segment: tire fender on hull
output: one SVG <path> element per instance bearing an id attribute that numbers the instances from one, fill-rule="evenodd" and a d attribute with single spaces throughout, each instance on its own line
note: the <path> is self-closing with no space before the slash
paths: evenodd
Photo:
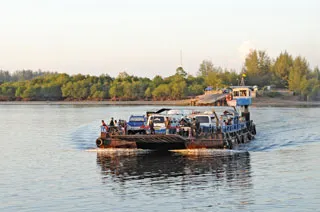
<path id="1" fill-rule="evenodd" d="M 241 142 L 241 135 L 240 135 L 236 133 L 236 139 L 238 144 L 242 143 Z"/>
<path id="2" fill-rule="evenodd" d="M 97 148 L 98 147 L 102 147 L 104 143 L 104 140 L 102 138 L 98 138 L 96 141 Z"/>
<path id="3" fill-rule="evenodd" d="M 255 135 L 256 135 L 256 129 L 255 125 L 253 125 L 252 130 L 252 134 Z"/>
<path id="4" fill-rule="evenodd" d="M 241 143 L 245 143 L 245 139 L 244 135 L 241 135 Z"/>

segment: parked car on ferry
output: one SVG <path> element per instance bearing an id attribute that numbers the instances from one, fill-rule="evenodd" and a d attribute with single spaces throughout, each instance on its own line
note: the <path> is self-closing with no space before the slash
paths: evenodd
<path id="1" fill-rule="evenodd" d="M 136 133 L 142 134 L 146 134 L 146 128 L 145 130 L 146 121 L 146 117 L 143 115 L 131 115 L 127 124 L 127 134 L 138 134 Z"/>
<path id="2" fill-rule="evenodd" d="M 154 125 L 155 133 L 158 134 L 164 134 L 166 133 L 165 120 L 165 116 L 160 114 L 154 114 L 150 115 L 147 122 L 147 126 L 149 126 L 150 122 L 150 120 L 152 120 Z M 149 127 L 147 133 L 150 134 L 150 130 Z"/>
<path id="3" fill-rule="evenodd" d="M 197 119 L 196 120 L 200 123 L 200 126 L 205 127 L 211 127 L 216 125 L 216 123 L 215 116 L 212 114 L 200 114 L 202 115 L 198 114 L 200 115 L 196 115 L 193 117 Z"/>

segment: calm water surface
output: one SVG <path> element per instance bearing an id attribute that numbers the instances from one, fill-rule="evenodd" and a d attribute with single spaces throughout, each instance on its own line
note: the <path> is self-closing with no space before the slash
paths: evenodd
<path id="1" fill-rule="evenodd" d="M 147 110 L 157 109 L 156 107 L 136 106 L 83 106 L 61 105 L 0 105 L 0 211 L 205 211 L 320 211 L 320 108 L 251 108 L 251 114 L 257 125 L 258 134 L 255 140 L 236 151 L 217 151 L 212 150 L 188 152 L 172 152 L 165 154 L 139 150 L 111 151 L 96 151 L 95 140 L 99 133 L 100 120 L 112 117 L 127 119 L 130 114 L 142 114 Z M 211 108 L 196 108 L 203 110 Z"/>

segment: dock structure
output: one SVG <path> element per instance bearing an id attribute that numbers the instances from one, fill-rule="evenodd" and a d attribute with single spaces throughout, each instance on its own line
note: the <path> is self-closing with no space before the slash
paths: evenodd
<path id="1" fill-rule="evenodd" d="M 209 105 L 222 106 L 226 105 L 226 98 L 228 94 L 226 93 L 218 93 L 216 94 L 210 93 L 199 96 L 196 100 L 191 101 L 193 105 Z"/>

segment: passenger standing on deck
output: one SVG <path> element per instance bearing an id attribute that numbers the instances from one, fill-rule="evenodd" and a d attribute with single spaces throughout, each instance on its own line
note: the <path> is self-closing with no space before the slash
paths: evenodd
<path id="1" fill-rule="evenodd" d="M 103 119 L 102 122 L 102 127 L 107 131 L 108 131 L 108 127 L 105 123 Z"/>
<path id="2" fill-rule="evenodd" d="M 227 125 L 232 125 L 232 121 L 231 118 L 228 118 L 227 123 Z"/>
<path id="3" fill-rule="evenodd" d="M 198 119 L 196 119 L 196 136 L 198 136 L 201 130 L 200 125 L 200 123 Z"/>
<path id="4" fill-rule="evenodd" d="M 114 127 L 115 126 L 113 117 L 112 117 L 110 122 L 109 125 L 110 127 Z"/>
<path id="5" fill-rule="evenodd" d="M 165 122 L 166 132 L 167 136 L 170 132 L 168 131 L 170 131 L 170 127 L 171 127 L 170 121 L 168 117 L 167 116 Z"/>
<path id="6" fill-rule="evenodd" d="M 187 125 L 187 123 L 184 117 L 181 117 L 181 119 L 179 123 L 181 127 L 182 126 L 183 127 Z"/>
<path id="7" fill-rule="evenodd" d="M 219 123 L 221 127 L 224 126 L 225 126 L 225 121 L 224 121 L 222 116 L 220 116 L 220 118 Z"/>
<path id="8" fill-rule="evenodd" d="M 127 132 L 127 122 L 128 121 L 124 120 L 124 127 L 123 125 L 124 130 L 124 134 L 128 133 Z"/>
<path id="9" fill-rule="evenodd" d="M 120 119 L 118 123 L 117 120 L 114 120 L 115 128 L 116 131 L 121 131 L 120 121 Z"/>
<path id="10" fill-rule="evenodd" d="M 220 116 L 219 121 L 219 125 L 222 126 L 223 122 L 222 116 Z"/>
<path id="11" fill-rule="evenodd" d="M 196 118 L 193 118 L 192 120 L 191 127 L 191 131 L 193 136 L 196 136 Z"/>
<path id="12" fill-rule="evenodd" d="M 181 117 L 181 119 L 179 123 L 181 128 L 180 135 L 185 136 L 186 132 L 185 134 L 185 127 L 187 127 L 187 120 L 186 122 L 185 117 Z"/>
<path id="13" fill-rule="evenodd" d="M 154 124 L 152 119 L 150 119 L 149 125 L 150 129 L 150 133 L 153 134 L 155 134 Z"/>

